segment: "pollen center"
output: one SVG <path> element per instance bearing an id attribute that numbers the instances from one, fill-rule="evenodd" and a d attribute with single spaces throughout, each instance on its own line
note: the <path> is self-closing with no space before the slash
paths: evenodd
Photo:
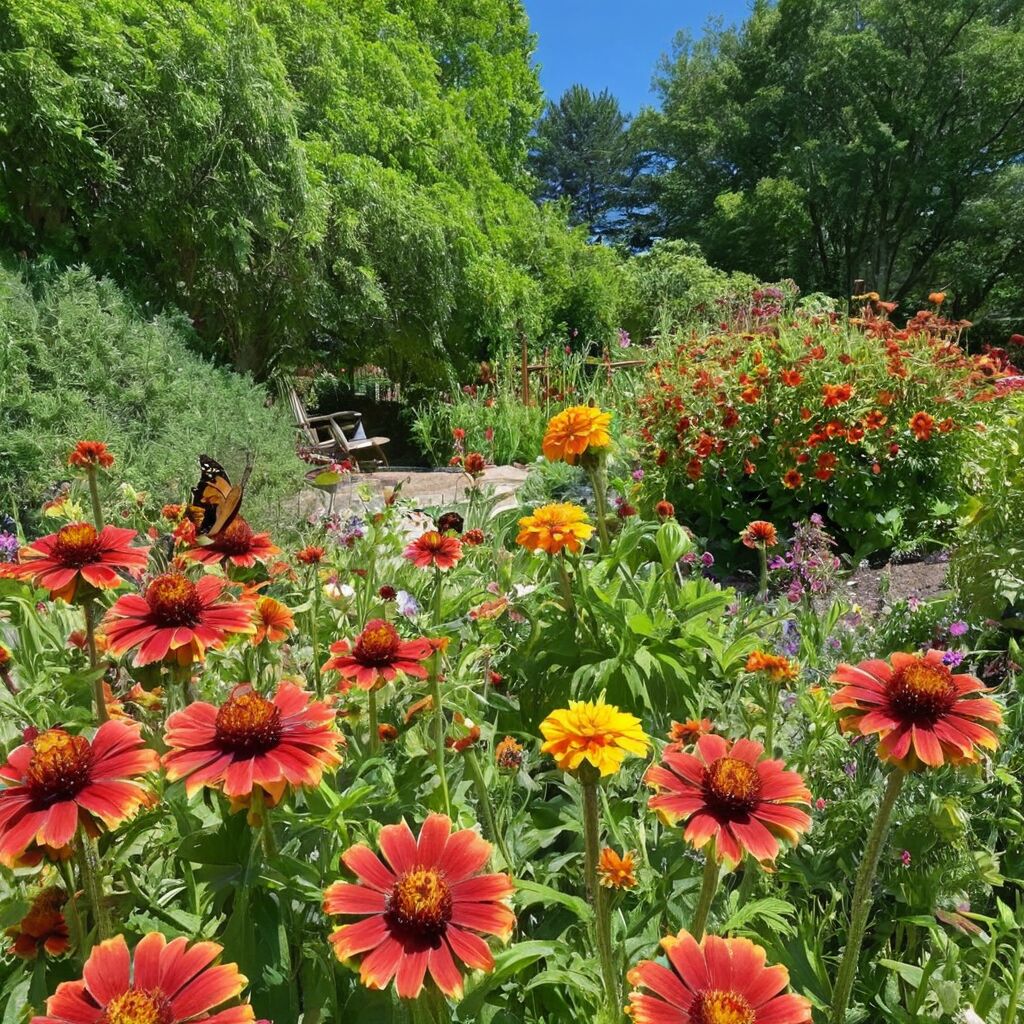
<path id="1" fill-rule="evenodd" d="M 50 729 L 38 736 L 32 743 L 33 754 L 25 772 L 27 787 L 35 800 L 47 805 L 74 798 L 89 781 L 92 763 L 90 744 L 85 738 L 71 735 L 61 729 Z"/>
<path id="2" fill-rule="evenodd" d="M 356 640 L 353 655 L 362 664 L 379 666 L 388 664 L 392 661 L 400 643 L 400 638 L 396 629 L 390 624 L 382 620 L 372 620 L 365 628 Z"/>
<path id="3" fill-rule="evenodd" d="M 58 532 L 52 548 L 52 557 L 64 566 L 77 568 L 95 561 L 99 555 L 100 549 L 98 534 L 92 525 L 80 522 L 64 526 Z"/>
<path id="4" fill-rule="evenodd" d="M 194 626 L 202 613 L 202 601 L 195 585 L 180 573 L 168 573 L 153 580 L 146 591 L 145 598 L 151 609 L 153 616 L 162 627 Z"/>
<path id="5" fill-rule="evenodd" d="M 749 1002 L 740 993 L 718 990 L 708 990 L 700 993 L 690 1008 L 690 1017 L 694 1024 L 754 1024 L 756 1017 L 755 1013 Z"/>
<path id="6" fill-rule="evenodd" d="M 173 1018 L 170 1001 L 160 990 L 147 990 L 131 988 L 109 1002 L 102 1017 L 96 1024 L 172 1024 Z"/>
<path id="7" fill-rule="evenodd" d="M 452 916 L 452 896 L 448 884 L 436 870 L 420 868 L 402 875 L 395 884 L 388 899 L 388 912 L 397 924 L 420 932 L 441 933 Z"/>
<path id="8" fill-rule="evenodd" d="M 212 546 L 217 550 L 229 555 L 243 555 L 250 552 L 254 536 L 253 530 L 243 518 L 236 517 L 227 528 L 222 531 Z"/>
<path id="9" fill-rule="evenodd" d="M 896 673 L 889 685 L 889 699 L 897 711 L 919 723 L 932 724 L 955 703 L 957 695 L 951 672 L 944 666 L 929 664 L 919 659 L 915 663 Z"/>
<path id="10" fill-rule="evenodd" d="M 737 812 L 747 812 L 757 804 L 761 789 L 761 781 L 756 768 L 747 762 L 734 757 L 722 757 L 712 762 L 705 771 L 704 780 L 704 788 L 711 802 L 726 810 Z"/>
<path id="11" fill-rule="evenodd" d="M 264 753 L 277 745 L 282 735 L 281 714 L 276 705 L 255 692 L 248 691 L 228 700 L 218 711 L 215 724 L 217 742 L 224 748 L 234 753 L 251 754 Z"/>

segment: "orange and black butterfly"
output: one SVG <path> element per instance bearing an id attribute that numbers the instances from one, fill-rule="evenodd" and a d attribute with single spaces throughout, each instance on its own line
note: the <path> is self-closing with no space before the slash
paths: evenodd
<path id="1" fill-rule="evenodd" d="M 207 455 L 199 455 L 200 479 L 193 491 L 185 515 L 195 523 L 197 536 L 215 537 L 228 527 L 238 514 L 246 484 L 252 469 L 251 460 L 247 462 L 242 478 L 237 485 L 233 485 L 222 466 Z"/>

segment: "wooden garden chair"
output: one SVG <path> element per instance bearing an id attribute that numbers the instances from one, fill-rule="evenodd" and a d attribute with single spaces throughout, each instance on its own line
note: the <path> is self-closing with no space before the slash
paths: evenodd
<path id="1" fill-rule="evenodd" d="M 287 395 L 297 429 L 305 445 L 325 462 L 349 459 L 355 462 L 367 460 L 360 453 L 369 451 L 374 453 L 373 461 L 388 467 L 388 461 L 383 449 L 390 439 L 382 436 L 366 436 L 361 412 L 349 410 L 314 416 L 309 415 L 299 395 L 293 386 L 287 385 Z"/>

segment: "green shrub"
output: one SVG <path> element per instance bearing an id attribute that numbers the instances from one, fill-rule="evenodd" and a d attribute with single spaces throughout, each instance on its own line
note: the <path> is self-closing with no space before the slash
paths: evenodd
<path id="1" fill-rule="evenodd" d="M 255 462 L 246 498 L 246 517 L 267 528 L 294 519 L 294 511 L 285 512 L 285 502 L 298 491 L 303 467 L 295 455 L 294 429 L 285 414 L 267 406 L 267 392 L 246 378 L 210 364 L 188 349 L 190 329 L 184 319 L 143 319 L 114 285 L 80 269 L 53 275 L 28 275 L 0 266 L 0 448 L 0 509 L 15 512 L 22 521 L 33 519 L 48 486 L 71 475 L 66 466 L 66 455 L 77 439 L 104 440 L 119 460 L 106 485 L 124 482 L 148 494 L 149 507 L 185 500 L 196 475 L 196 457 L 204 451 L 224 463 L 229 472 L 239 472 L 250 453 Z"/>

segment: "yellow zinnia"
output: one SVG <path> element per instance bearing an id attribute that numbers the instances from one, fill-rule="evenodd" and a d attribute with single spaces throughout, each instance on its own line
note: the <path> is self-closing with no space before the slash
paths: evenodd
<path id="1" fill-rule="evenodd" d="M 575 772 L 585 760 L 600 772 L 601 776 L 615 774 L 627 754 L 645 755 L 651 743 L 643 732 L 639 719 L 603 702 L 570 701 L 568 708 L 554 711 L 541 723 L 540 730 L 545 740 L 541 750 L 554 756 L 559 768 Z"/>
<path id="2" fill-rule="evenodd" d="M 593 533 L 593 529 L 584 510 L 579 506 L 569 503 L 555 503 L 536 508 L 532 514 L 519 520 L 520 531 L 515 541 L 530 550 L 542 550 L 555 556 L 565 548 L 576 554 Z"/>
<path id="3" fill-rule="evenodd" d="M 549 422 L 542 443 L 543 454 L 549 461 L 564 461 L 570 465 L 575 464 L 578 457 L 588 450 L 608 447 L 611 441 L 609 430 L 612 415 L 595 407 L 583 405 L 568 408 L 557 414 Z"/>

